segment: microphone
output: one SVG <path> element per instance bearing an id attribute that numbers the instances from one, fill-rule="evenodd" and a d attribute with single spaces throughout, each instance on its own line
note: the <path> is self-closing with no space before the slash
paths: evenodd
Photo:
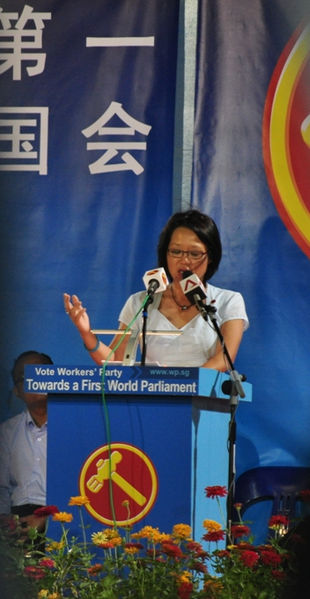
<path id="1" fill-rule="evenodd" d="M 164 268 L 161 267 L 147 271 L 146 272 L 143 277 L 143 281 L 147 290 L 147 294 L 153 299 L 154 294 L 163 291 L 165 291 L 168 285 L 168 279 Z"/>
<path id="2" fill-rule="evenodd" d="M 246 397 L 242 386 L 242 381 L 246 381 L 247 377 L 243 374 L 239 374 L 237 371 L 233 370 L 231 372 L 231 379 L 223 382 L 221 387 L 222 391 L 225 395 L 229 395 L 232 396 L 238 394 L 242 398 Z"/>
<path id="3" fill-rule="evenodd" d="M 207 297 L 205 289 L 200 279 L 196 274 L 189 270 L 183 272 L 183 278 L 180 282 L 180 285 L 184 294 L 189 300 L 191 304 L 195 305 L 198 309 L 201 307 L 202 301 Z"/>

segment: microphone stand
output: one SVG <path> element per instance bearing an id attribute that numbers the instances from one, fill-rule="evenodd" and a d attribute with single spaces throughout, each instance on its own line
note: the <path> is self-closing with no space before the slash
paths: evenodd
<path id="1" fill-rule="evenodd" d="M 194 301 L 197 308 L 207 322 L 209 317 L 219 339 L 225 356 L 228 362 L 230 369 L 229 368 L 230 381 L 225 381 L 222 386 L 222 392 L 230 396 L 230 419 L 228 427 L 228 449 L 229 455 L 228 478 L 227 511 L 227 543 L 230 543 L 231 533 L 231 527 L 233 519 L 233 502 L 235 490 L 236 466 L 235 467 L 236 444 L 236 421 L 235 417 L 238 404 L 238 397 L 245 398 L 245 393 L 242 386 L 241 380 L 245 380 L 244 376 L 239 374 L 235 369 L 229 353 L 225 344 L 224 339 L 215 317 L 216 309 L 214 306 L 204 304 L 199 295 L 195 293 Z"/>
<path id="2" fill-rule="evenodd" d="M 152 302 L 153 304 L 153 294 L 148 294 L 148 298 L 145 304 L 142 314 L 143 319 L 142 332 L 142 339 L 141 360 L 141 366 L 145 366 L 146 352 L 146 341 L 147 325 L 148 311 L 148 307 Z"/>

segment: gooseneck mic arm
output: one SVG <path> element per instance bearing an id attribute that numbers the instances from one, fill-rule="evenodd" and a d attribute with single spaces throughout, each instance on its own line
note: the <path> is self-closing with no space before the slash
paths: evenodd
<path id="1" fill-rule="evenodd" d="M 245 396 L 241 380 L 245 380 L 244 375 L 240 375 L 235 369 L 229 353 L 225 344 L 223 336 L 219 327 L 215 316 L 216 310 L 212 305 L 205 305 L 200 298 L 195 299 L 195 305 L 205 320 L 209 318 L 215 331 L 219 339 L 224 353 L 230 368 L 229 371 L 230 381 L 225 381 L 222 385 L 222 392 L 230 396 L 230 417 L 228 433 L 228 482 L 227 505 L 227 528 L 228 532 L 227 539 L 227 544 L 231 544 L 231 528 L 233 520 L 233 506 L 235 490 L 236 470 L 236 419 L 235 417 L 238 404 L 238 397 L 244 398 Z"/>
<path id="2" fill-rule="evenodd" d="M 144 274 L 143 281 L 146 287 L 147 291 L 147 296 L 142 315 L 143 317 L 142 334 L 141 365 L 144 366 L 146 357 L 146 339 L 147 327 L 148 309 L 149 305 L 153 303 L 154 298 L 154 294 L 163 291 L 167 288 L 168 280 L 167 276 L 165 272 L 164 268 L 160 267 L 148 271 Z"/>
<path id="3" fill-rule="evenodd" d="M 216 318 L 216 308 L 211 304 L 206 304 L 206 300 L 207 294 L 198 276 L 189 271 L 183 272 L 183 279 L 181 282 L 181 286 L 185 294 L 206 321 L 210 320 L 220 342 L 221 346 L 229 367 L 230 381 L 225 381 L 222 386 L 223 393 L 230 396 L 230 416 L 228 438 L 228 449 L 229 455 L 228 478 L 227 511 L 227 527 L 228 533 L 226 542 L 231 543 L 231 527 L 233 519 L 233 504 L 235 489 L 236 468 L 235 464 L 236 444 L 236 422 L 235 415 L 239 397 L 244 398 L 245 394 L 241 381 L 245 380 L 245 376 L 240 374 L 236 371 Z"/>
<path id="4" fill-rule="evenodd" d="M 146 337 L 147 329 L 148 309 L 149 305 L 153 303 L 154 299 L 154 295 L 159 286 L 159 282 L 153 278 L 149 283 L 147 291 L 147 299 L 146 299 L 142 314 L 143 321 L 142 328 L 142 337 L 141 360 L 141 365 L 144 366 L 146 358 Z"/>
<path id="5" fill-rule="evenodd" d="M 246 396 L 241 383 L 241 380 L 245 380 L 243 375 L 241 375 L 236 371 L 225 343 L 224 338 L 219 327 L 215 316 L 216 312 L 216 308 L 213 306 L 204 304 L 200 297 L 196 295 L 194 299 L 197 308 L 207 322 L 209 317 L 213 327 L 216 332 L 222 347 L 223 352 L 226 358 L 229 365 L 229 372 L 232 383 L 236 386 L 237 393 L 242 399 Z"/>
<path id="6" fill-rule="evenodd" d="M 153 301 L 153 295 L 148 294 L 148 297 L 144 306 L 142 314 L 143 319 L 142 332 L 142 339 L 141 360 L 141 365 L 143 366 L 145 365 L 146 355 L 146 339 L 147 327 L 148 311 L 148 307 Z"/>

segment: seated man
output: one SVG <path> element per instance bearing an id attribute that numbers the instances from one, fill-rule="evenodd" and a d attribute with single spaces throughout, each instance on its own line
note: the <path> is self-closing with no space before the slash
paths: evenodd
<path id="1" fill-rule="evenodd" d="M 15 394 L 25 402 L 25 410 L 19 414 L 0 424 L 0 514 L 17 514 L 26 534 L 28 527 L 35 527 L 39 532 L 43 532 L 45 528 L 45 518 L 36 516 L 32 513 L 39 507 L 46 505 L 46 458 L 47 436 L 47 394 L 25 393 L 23 384 L 24 380 L 24 365 L 29 364 L 53 364 L 51 358 L 45 354 L 30 350 L 23 353 L 16 359 L 12 371 Z"/>

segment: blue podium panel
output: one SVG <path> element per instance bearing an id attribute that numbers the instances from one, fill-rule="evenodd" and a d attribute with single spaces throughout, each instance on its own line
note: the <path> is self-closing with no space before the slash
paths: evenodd
<path id="1" fill-rule="evenodd" d="M 191 523 L 191 398 L 181 401 L 176 398 L 167 397 L 165 401 L 140 397 L 138 402 L 133 396 L 110 400 L 106 398 L 109 423 L 107 423 L 100 395 L 84 396 L 67 396 L 55 395 L 50 397 L 48 411 L 48 464 L 47 503 L 56 506 L 62 511 L 72 511 L 67 506 L 70 496 L 84 494 L 101 502 L 87 517 L 87 524 L 92 532 L 100 530 L 107 525 L 113 525 L 113 514 L 103 505 L 110 501 L 110 482 L 107 478 L 95 498 L 91 489 L 84 485 L 83 492 L 80 483 L 84 463 L 94 455 L 95 464 L 101 459 L 108 459 L 108 448 L 101 458 L 95 451 L 101 448 L 111 446 L 111 456 L 117 451 L 122 455 L 130 453 L 126 460 L 123 456 L 124 465 L 117 463 L 117 471 L 121 472 L 122 479 L 137 490 L 147 500 L 141 505 L 135 501 L 134 493 L 119 493 L 119 484 L 113 480 L 112 487 L 117 522 L 125 524 L 129 508 L 134 528 L 139 528 L 146 524 L 157 526 L 164 532 L 169 532 L 176 522 Z M 148 512 L 140 520 L 140 515 L 152 494 L 153 501 Z M 136 479 L 134 470 L 141 469 L 141 481 Z M 141 468 L 139 458 L 141 454 L 147 465 Z M 71 526 L 71 534 L 78 535 L 73 522 Z M 154 467 L 150 475 L 148 467 Z M 145 481 L 148 489 L 143 489 Z M 150 480 L 153 488 L 149 490 Z M 127 499 L 128 505 L 122 505 Z M 133 459 L 130 459 L 131 450 Z"/>
<path id="2" fill-rule="evenodd" d="M 68 503 L 71 496 L 86 495 L 90 501 L 85 512 L 85 522 L 91 534 L 115 523 L 119 526 L 131 525 L 134 531 L 147 524 L 169 533 L 175 523 L 191 523 L 195 540 L 200 541 L 204 531 L 201 523 L 207 518 L 220 521 L 217 501 L 205 498 L 205 486 L 221 485 L 227 487 L 229 459 L 227 445 L 230 403 L 222 390 L 222 383 L 230 378 L 221 372 L 200 368 L 171 368 L 111 365 L 106 368 L 27 365 L 25 369 L 25 391 L 49 391 L 48 424 L 48 462 L 47 503 L 58 506 L 61 511 L 69 511 Z M 75 518 L 70 526 L 70 534 L 80 536 L 79 520 Z M 251 385 L 244 383 L 245 401 L 251 401 Z M 226 510 L 223 504 L 222 525 L 226 526 Z"/>
<path id="3" fill-rule="evenodd" d="M 192 471 L 191 522 L 193 529 L 193 538 L 200 543 L 205 530 L 202 523 L 207 518 L 218 522 L 226 529 L 226 499 L 222 500 L 223 511 L 220 513 L 217 501 L 206 497 L 205 490 L 207 486 L 219 485 L 227 488 L 228 480 L 229 457 L 227 443 L 230 414 L 229 402 L 225 400 L 214 400 L 205 397 L 192 399 Z M 219 547 L 225 546 L 219 542 Z"/>

